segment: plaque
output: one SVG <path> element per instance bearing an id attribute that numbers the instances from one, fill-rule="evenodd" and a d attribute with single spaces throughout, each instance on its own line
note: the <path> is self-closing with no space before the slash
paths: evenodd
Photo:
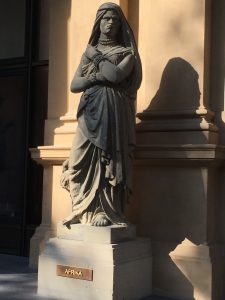
<path id="1" fill-rule="evenodd" d="M 57 276 L 67 277 L 77 279 L 91 281 L 93 281 L 93 270 L 69 266 L 57 265 L 57 271 L 56 269 Z"/>

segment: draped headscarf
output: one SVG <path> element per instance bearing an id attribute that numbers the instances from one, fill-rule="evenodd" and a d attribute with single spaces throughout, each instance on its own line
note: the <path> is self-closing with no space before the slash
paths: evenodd
<path id="1" fill-rule="evenodd" d="M 117 40 L 120 45 L 124 47 L 129 48 L 134 56 L 135 62 L 133 70 L 129 77 L 130 87 L 135 93 L 140 86 L 142 79 L 142 71 L 140 58 L 135 40 L 133 32 L 124 15 L 119 5 L 109 2 L 101 5 L 98 10 L 96 16 L 95 22 L 92 31 L 89 41 L 89 45 L 95 46 L 98 44 L 98 40 L 100 36 L 100 22 L 105 14 L 109 10 L 114 10 L 119 17 L 120 21 L 120 27 Z"/>

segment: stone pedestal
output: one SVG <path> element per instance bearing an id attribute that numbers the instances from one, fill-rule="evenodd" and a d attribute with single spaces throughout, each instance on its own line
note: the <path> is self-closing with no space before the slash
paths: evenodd
<path id="1" fill-rule="evenodd" d="M 151 295 L 151 258 L 150 241 L 147 239 L 135 239 L 135 232 L 134 227 L 124 227 L 114 226 L 99 228 L 83 225 L 73 225 L 71 230 L 58 227 L 58 237 L 50 239 L 46 244 L 44 249 L 39 258 L 38 285 L 38 293 L 39 295 L 56 299 L 75 300 L 81 299 L 90 300 L 139 300 Z M 91 274 L 87 279 L 84 273 Z M 59 267 L 61 271 L 57 274 Z"/>

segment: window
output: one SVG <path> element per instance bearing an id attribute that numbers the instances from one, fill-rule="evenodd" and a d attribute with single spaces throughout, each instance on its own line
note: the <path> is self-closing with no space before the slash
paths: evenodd
<path id="1" fill-rule="evenodd" d="M 0 1 L 0 46 L 1 44 L 0 51 L 0 59 L 6 59 L 24 57 L 25 55 L 25 34 L 26 26 L 25 22 L 26 18 L 26 0 L 9 0 L 5 1 Z"/>

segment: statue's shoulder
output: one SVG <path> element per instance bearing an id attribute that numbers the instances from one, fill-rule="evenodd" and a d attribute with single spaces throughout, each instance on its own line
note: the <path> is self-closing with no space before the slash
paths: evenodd
<path id="1" fill-rule="evenodd" d="M 81 61 L 82 65 L 88 64 L 90 61 L 90 60 L 85 54 L 85 52 L 84 52 L 81 57 Z"/>
<path id="2" fill-rule="evenodd" d="M 124 55 L 126 56 L 132 54 L 133 56 L 133 52 L 131 48 L 129 47 L 124 47 Z"/>
<path id="3" fill-rule="evenodd" d="M 131 48 L 130 47 L 126 47 L 119 45 L 117 46 L 109 52 L 119 55 L 120 55 L 124 57 L 130 54 L 133 54 L 133 52 Z"/>

